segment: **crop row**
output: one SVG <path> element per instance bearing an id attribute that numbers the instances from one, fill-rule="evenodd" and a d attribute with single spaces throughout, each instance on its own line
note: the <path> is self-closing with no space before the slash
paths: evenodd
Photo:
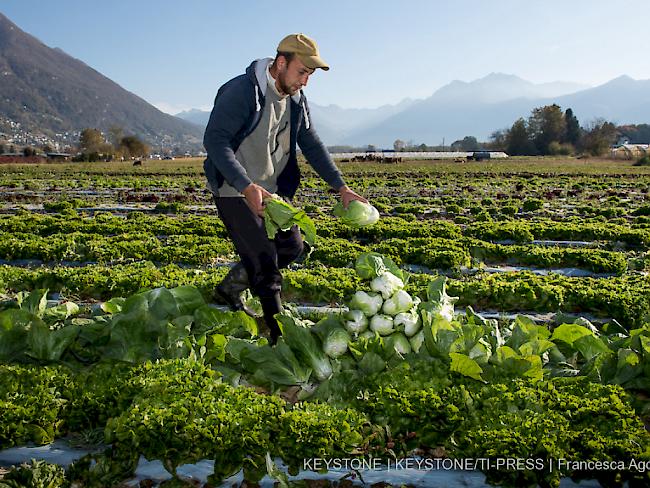
<path id="1" fill-rule="evenodd" d="M 12 216 L 0 216 L 0 231 L 11 233 L 23 233 L 42 236 L 49 236 L 55 234 L 67 234 L 74 233 L 108 235 L 139 233 L 159 235 L 175 235 L 218 236 L 225 237 L 226 233 L 222 222 L 219 218 L 187 215 L 179 218 L 162 215 L 149 216 L 137 211 L 129 213 L 125 218 L 106 212 L 101 212 L 92 217 L 85 217 L 74 212 L 70 213 L 50 215 L 22 211 Z"/>
<path id="2" fill-rule="evenodd" d="M 42 237 L 19 233 L 9 234 L 0 234 L 0 256 L 7 260 L 35 259 L 47 262 L 69 261 L 86 262 L 109 262 L 145 260 L 164 263 L 208 264 L 218 259 L 232 260 L 234 250 L 229 240 L 219 237 L 205 237 L 190 235 L 177 235 L 160 238 L 142 233 L 125 234 L 107 237 L 99 235 L 74 233 L 70 234 L 58 234 Z"/>
<path id="3" fill-rule="evenodd" d="M 596 197 L 583 200 L 548 200 L 544 197 L 499 194 L 494 198 L 478 195 L 474 198 L 459 196 L 422 196 L 417 193 L 405 195 L 392 191 L 386 197 L 386 189 L 374 188 L 364 193 L 383 214 L 403 215 L 407 214 L 430 217 L 434 215 L 458 221 L 468 221 L 505 220 L 515 218 L 550 218 L 562 220 L 578 217 L 586 219 L 622 220 L 639 221 L 639 217 L 647 216 L 650 211 L 646 195 L 623 199 L 612 197 L 602 201 Z M 164 205 L 176 204 L 176 213 L 187 213 L 186 204 L 212 207 L 212 195 L 205 189 L 198 191 L 191 187 L 175 191 L 162 191 L 156 188 L 103 190 L 89 193 L 85 190 L 44 190 L 39 192 L 19 190 L 2 191 L 0 202 L 42 204 L 45 211 L 52 212 L 69 209 L 95 207 L 102 203 L 125 205 L 136 203 L 157 204 L 155 210 Z M 301 195 L 295 202 L 300 206 L 330 206 L 331 198 L 322 188 Z"/>
<path id="4" fill-rule="evenodd" d="M 359 253 L 372 251 L 387 255 L 400 265 L 424 266 L 432 270 L 457 270 L 462 267 L 480 266 L 484 264 L 498 265 L 505 264 L 543 268 L 552 268 L 575 267 L 598 273 L 622 274 L 628 270 L 628 259 L 624 253 L 595 249 L 581 249 L 537 246 L 531 245 L 504 245 L 469 239 L 454 240 L 439 238 L 388 238 L 381 242 L 364 245 L 343 239 L 335 239 L 323 238 L 319 247 L 315 249 L 307 262 L 316 261 L 329 266 L 344 267 L 352 263 Z M 645 259 L 639 258 L 633 262 L 634 266 L 641 268 L 645 267 Z"/>
<path id="5" fill-rule="evenodd" d="M 418 183 L 427 182 L 432 185 L 449 182 L 469 185 L 475 187 L 493 183 L 496 174 L 503 183 L 519 182 L 532 188 L 552 188 L 593 186 L 608 190 L 629 186 L 637 188 L 647 187 L 647 173 L 644 169 L 620 162 L 592 161 L 586 166 L 584 162 L 567 159 L 531 158 L 512 158 L 494 163 L 473 163 L 459 164 L 447 161 L 406 161 L 398 165 L 363 163 L 337 163 L 349 181 L 367 182 L 368 186 L 383 186 L 388 182 L 395 180 Z M 108 184 L 116 180 L 152 182 L 157 185 L 161 182 L 169 185 L 186 178 L 194 178 L 203 182 L 202 158 L 188 161 L 160 162 L 147 162 L 141 167 L 134 167 L 129 163 L 109 163 L 38 165 L 2 165 L 4 178 L 0 180 L 0 185 L 7 186 L 26 180 L 71 181 L 80 184 Z M 314 177 L 314 172 L 309 165 L 301 164 L 305 176 Z"/>
<path id="6" fill-rule="evenodd" d="M 348 266 L 360 252 L 374 251 L 389 255 L 399 264 L 407 264 L 427 267 L 431 269 L 454 270 L 472 265 L 473 260 L 489 264 L 509 263 L 522 266 L 551 267 L 577 267 L 600 273 L 623 274 L 628 268 L 628 259 L 625 253 L 596 249 L 581 249 L 524 245 L 499 245 L 473 239 L 451 239 L 414 237 L 409 239 L 399 238 L 388 238 L 380 242 L 364 244 L 341 238 L 321 238 L 315 250 L 305 264 L 316 262 L 330 266 L 341 267 Z M 43 237 L 20 233 L 0 233 L 0 258 L 8 261 L 29 259 L 50 262 L 70 261 L 83 263 L 92 262 L 106 263 L 145 260 L 160 263 L 180 263 L 194 265 L 205 265 L 220 261 L 231 261 L 235 255 L 233 246 L 228 239 L 221 237 L 187 235 L 173 235 L 161 238 L 143 232 L 110 236 L 76 233 L 56 234 Z M 635 267 L 643 267 L 643 260 L 637 259 Z"/>
<path id="7" fill-rule="evenodd" d="M 546 202 L 541 198 L 507 197 L 495 201 L 490 198 L 469 199 L 461 197 L 424 197 L 393 195 L 389 197 L 382 191 L 375 189 L 376 193 L 370 192 L 365 194 L 384 215 L 450 218 L 459 225 L 474 222 L 507 221 L 517 218 L 526 219 L 552 219 L 565 222 L 575 219 L 597 223 L 606 222 L 627 224 L 646 222 L 650 211 L 650 207 L 645 200 L 612 202 L 562 202 L 558 201 Z M 135 203 L 156 205 L 148 211 L 185 214 L 197 211 L 188 209 L 186 205 L 200 205 L 205 212 L 213 212 L 212 199 L 208 191 L 159 192 L 153 189 L 141 191 L 119 191 L 113 194 L 106 192 L 92 196 L 83 195 L 83 191 L 66 193 L 48 191 L 40 194 L 13 192 L 3 192 L 0 201 L 18 203 L 42 204 L 46 212 L 57 212 L 96 207 L 100 204 L 129 205 Z M 297 199 L 296 204 L 307 209 L 315 209 L 311 213 L 317 214 L 321 208 L 329 208 L 332 203 L 331 197 L 322 190 Z"/>
<path id="8" fill-rule="evenodd" d="M 488 275 L 477 275 L 460 279 L 450 279 L 448 285 L 450 294 L 460 297 L 458 303 L 461 307 L 470 305 L 480 310 L 521 311 L 589 313 L 618 320 L 627 328 L 644 323 L 650 316 L 650 277 L 639 275 L 594 279 L 557 276 L 540 276 L 525 272 Z M 208 297 L 227 272 L 226 268 L 200 270 L 182 268 L 176 265 L 157 267 L 149 262 L 141 262 L 133 264 L 108 266 L 95 265 L 78 268 L 57 266 L 31 269 L 4 265 L 0 267 L 0 288 L 10 293 L 45 288 L 82 299 L 109 299 L 116 296 L 128 296 L 142 289 L 164 286 L 195 285 Z M 339 303 L 360 287 L 360 282 L 353 269 L 314 266 L 309 269 L 284 270 L 283 292 L 286 299 L 308 303 Z M 406 289 L 414 295 L 421 295 L 433 276 L 413 273 Z"/>
<path id="9" fill-rule="evenodd" d="M 506 221 L 517 218 L 524 219 L 551 219 L 564 222 L 576 219 L 597 223 L 608 222 L 616 224 L 639 223 L 647 222 L 650 208 L 645 199 L 600 202 L 596 201 L 574 202 L 553 201 L 548 202 L 540 198 L 529 198 L 503 195 L 496 200 L 485 196 L 474 200 L 463 197 L 432 197 L 392 195 L 384 196 L 386 192 L 376 189 L 365 194 L 384 215 L 449 218 L 460 224 L 475 222 Z M 155 206 L 142 211 L 163 213 L 192 214 L 196 209 L 189 209 L 187 205 L 200 205 L 202 212 L 214 212 L 211 195 L 205 190 L 199 192 L 189 188 L 179 192 L 160 192 L 155 189 L 138 191 L 130 190 L 120 190 L 113 193 L 104 191 L 91 196 L 85 194 L 83 190 L 74 192 L 46 191 L 41 193 L 13 191 L 1 191 L 0 202 L 42 204 L 46 212 L 62 212 L 74 209 L 95 208 L 101 204 L 128 205 L 135 203 Z M 303 195 L 296 200 L 296 204 L 307 209 L 313 214 L 318 214 L 321 208 L 329 208 L 332 203 L 331 197 L 322 190 Z"/>
<path id="10" fill-rule="evenodd" d="M 333 218 L 320 215 L 315 219 L 319 235 L 326 237 L 345 238 L 378 242 L 388 238 L 433 237 L 456 239 L 466 236 L 490 242 L 508 240 L 520 243 L 531 242 L 535 240 L 604 241 L 638 247 L 650 247 L 650 229 L 609 223 L 557 222 L 546 220 L 536 222 L 516 221 L 494 222 L 481 222 L 463 226 L 447 221 L 419 220 L 396 217 L 385 217 L 372 227 L 361 229 L 353 229 L 342 224 Z M 192 234 L 198 236 L 226 236 L 222 221 L 216 217 L 190 215 L 179 218 L 161 215 L 147 216 L 140 212 L 130 212 L 126 218 L 102 212 L 92 217 L 85 217 L 75 214 L 47 215 L 25 212 L 16 215 L 0 217 L 0 231 L 12 233 L 19 232 L 45 236 L 75 232 L 106 235 L 114 235 L 128 233 L 147 233 L 158 235 Z"/>

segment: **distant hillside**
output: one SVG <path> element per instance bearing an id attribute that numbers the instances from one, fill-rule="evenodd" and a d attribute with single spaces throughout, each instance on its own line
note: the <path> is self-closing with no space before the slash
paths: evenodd
<path id="1" fill-rule="evenodd" d="M 580 120 L 588 121 L 597 117 L 601 117 L 618 124 L 637 124 L 650 123 L 650 80 L 635 80 L 628 76 L 623 75 L 602 85 L 565 96 L 556 98 L 558 104 L 564 107 L 571 107 Z"/>
<path id="2" fill-rule="evenodd" d="M 161 112 L 141 98 L 124 89 L 97 71 L 59 49 L 50 48 L 22 30 L 0 13 L 0 110 L 0 116 L 22 124 L 23 129 L 42 132 L 48 135 L 92 127 L 106 131 L 110 127 L 116 125 L 122 127 L 125 134 L 134 134 L 154 144 L 164 140 L 169 144 L 195 148 L 201 148 L 202 129 L 196 125 Z"/>
<path id="3" fill-rule="evenodd" d="M 197 109 L 192 109 L 185 111 L 181 112 L 174 115 L 176 117 L 190 122 L 199 126 L 204 130 L 207 125 L 210 115 L 210 111 L 204 111 Z"/>
<path id="4" fill-rule="evenodd" d="M 336 105 L 323 106 L 310 102 L 310 109 L 315 125 L 322 140 L 328 145 L 334 145 L 365 128 L 375 125 L 415 105 L 421 101 L 407 98 L 394 105 L 384 105 L 374 109 L 366 108 L 343 108 Z"/>
<path id="5" fill-rule="evenodd" d="M 333 145 L 364 128 L 378 123 L 404 110 L 418 102 L 418 100 L 406 99 L 395 105 L 386 105 L 372 109 L 347 109 L 334 105 L 322 106 L 310 101 L 309 105 L 312 117 L 320 138 L 328 145 Z M 175 116 L 205 128 L 209 120 L 210 112 L 197 109 L 193 109 L 175 114 Z"/>

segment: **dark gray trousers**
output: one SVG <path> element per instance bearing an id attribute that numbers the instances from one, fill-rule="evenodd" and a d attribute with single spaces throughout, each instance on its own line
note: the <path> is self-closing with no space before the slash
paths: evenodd
<path id="1" fill-rule="evenodd" d="M 278 232 L 273 240 L 268 239 L 265 228 L 263 219 L 252 212 L 244 198 L 234 197 L 215 197 L 215 203 L 219 214 L 248 274 L 250 286 L 253 291 L 260 299 L 273 297 L 280 294 L 282 282 L 280 269 L 285 268 L 302 254 L 304 247 L 303 241 L 297 226 L 293 226 L 290 230 Z"/>

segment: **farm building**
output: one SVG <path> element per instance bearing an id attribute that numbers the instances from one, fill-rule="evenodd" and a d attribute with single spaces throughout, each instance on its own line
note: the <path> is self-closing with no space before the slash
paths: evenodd
<path id="1" fill-rule="evenodd" d="M 617 159 L 624 159 L 628 160 L 635 159 L 642 157 L 650 153 L 650 144 L 623 144 L 623 145 L 612 147 L 610 153 L 610 157 Z"/>
<path id="2" fill-rule="evenodd" d="M 72 155 L 68 153 L 47 152 L 46 157 L 51 161 L 68 161 L 71 159 Z"/>

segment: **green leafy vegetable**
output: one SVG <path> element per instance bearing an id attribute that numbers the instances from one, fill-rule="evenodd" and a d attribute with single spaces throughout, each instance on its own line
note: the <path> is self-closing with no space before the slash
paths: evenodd
<path id="1" fill-rule="evenodd" d="M 328 356 L 334 359 L 339 357 L 346 353 L 348 349 L 348 345 L 351 340 L 349 333 L 344 328 L 338 327 L 340 328 L 335 328 L 330 331 L 323 342 L 323 350 Z"/>
<path id="2" fill-rule="evenodd" d="M 359 310 L 367 317 L 371 317 L 377 314 L 381 308 L 383 303 L 383 299 L 380 295 L 373 293 L 367 293 L 364 291 L 356 291 L 349 303 L 351 309 Z"/>
<path id="3" fill-rule="evenodd" d="M 345 315 L 345 327 L 351 334 L 358 335 L 365 331 L 368 327 L 369 322 L 366 316 L 363 311 L 359 310 L 349 310 Z"/>
<path id="4" fill-rule="evenodd" d="M 343 206 L 342 202 L 338 202 L 333 209 L 333 213 L 336 217 L 340 218 L 343 223 L 350 226 L 359 228 L 374 225 L 379 219 L 379 213 L 377 209 L 370 204 L 361 202 L 353 199 L 348 205 L 347 209 Z"/>
<path id="5" fill-rule="evenodd" d="M 358 275 L 362 278 L 371 280 L 379 276 L 388 271 L 397 277 L 403 280 L 405 278 L 403 272 L 395 263 L 391 258 L 375 252 L 367 252 L 359 255 L 355 262 L 355 269 Z"/>
<path id="6" fill-rule="evenodd" d="M 395 316 L 400 313 L 406 312 L 414 307 L 414 299 L 404 290 L 397 290 L 391 297 L 384 302 L 382 309 L 383 312 L 388 315 Z"/>
<path id="7" fill-rule="evenodd" d="M 331 377 L 332 373 L 332 367 L 329 359 L 326 354 L 321 348 L 315 335 L 307 328 L 296 322 L 296 318 L 283 313 L 276 316 L 282 327 L 283 339 L 301 361 L 311 367 L 315 376 L 318 381 L 324 381 Z"/>
<path id="8" fill-rule="evenodd" d="M 383 336 L 389 335 L 394 332 L 394 323 L 392 317 L 384 314 L 377 314 L 372 317 L 370 321 L 370 330 L 379 334 Z"/>
<path id="9" fill-rule="evenodd" d="M 385 300 L 389 299 L 391 296 L 404 287 L 404 283 L 401 279 L 389 272 L 384 272 L 384 273 L 373 279 L 370 284 L 371 290 L 380 293 Z"/>
<path id="10" fill-rule="evenodd" d="M 312 246 L 316 243 L 316 228 L 314 223 L 304 210 L 300 210 L 295 208 L 289 204 L 278 198 L 265 198 L 264 220 L 268 238 L 273 240 L 278 230 L 289 230 L 293 225 L 297 225 L 301 229 L 305 236 L 305 241 Z"/>

